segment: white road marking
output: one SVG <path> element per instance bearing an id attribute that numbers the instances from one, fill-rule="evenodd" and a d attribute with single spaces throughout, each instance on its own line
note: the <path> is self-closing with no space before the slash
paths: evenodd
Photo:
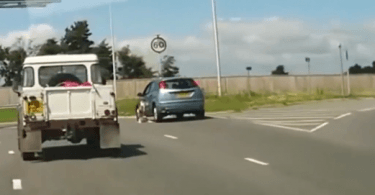
<path id="1" fill-rule="evenodd" d="M 261 125 L 274 127 L 286 129 L 291 130 L 298 131 L 307 132 L 311 132 L 308 130 L 298 128 L 290 127 L 289 127 L 273 124 L 258 123 L 254 123 L 260 125 Z"/>
<path id="2" fill-rule="evenodd" d="M 357 111 L 361 112 L 370 111 L 375 110 L 375 107 L 371 107 L 373 108 L 368 108 L 360 110 Z"/>
<path id="3" fill-rule="evenodd" d="M 245 158 L 245 160 L 258 164 L 265 166 L 269 165 L 269 163 L 264 162 L 260 161 L 250 158 Z"/>
<path id="4" fill-rule="evenodd" d="M 169 135 L 164 135 L 165 137 L 173 139 L 179 139 L 177 137 Z"/>
<path id="5" fill-rule="evenodd" d="M 8 151 L 8 154 L 14 154 L 14 151 L 10 150 L 12 151 Z"/>
<path id="6" fill-rule="evenodd" d="M 254 118 L 240 117 L 236 117 L 233 119 L 240 119 L 255 120 L 266 120 L 281 119 L 304 119 L 315 118 L 319 119 L 320 118 L 320 119 L 325 118 L 331 118 L 333 117 L 283 117 L 267 118 Z"/>
<path id="7" fill-rule="evenodd" d="M 283 120 L 271 121 L 274 122 L 278 122 L 282 123 L 287 122 L 293 123 L 304 122 L 325 122 L 325 120 L 323 119 L 321 120 Z M 267 122 L 269 121 L 265 121 L 263 122 Z"/>
<path id="8" fill-rule="evenodd" d="M 335 120 L 343 118 L 343 117 L 351 115 L 351 113 L 347 113 L 342 115 L 341 115 L 333 119 L 335 119 Z"/>
<path id="9" fill-rule="evenodd" d="M 322 123 L 289 123 L 277 122 L 271 121 L 268 123 L 279 125 L 294 126 L 315 126 L 320 124 Z"/>
<path id="10" fill-rule="evenodd" d="M 22 188 L 21 180 L 19 179 L 14 179 L 12 180 L 13 186 L 13 190 L 21 190 Z"/>
<path id="11" fill-rule="evenodd" d="M 324 123 L 315 128 L 310 131 L 310 132 L 314 132 L 319 129 L 329 124 L 327 121 L 326 123 Z"/>

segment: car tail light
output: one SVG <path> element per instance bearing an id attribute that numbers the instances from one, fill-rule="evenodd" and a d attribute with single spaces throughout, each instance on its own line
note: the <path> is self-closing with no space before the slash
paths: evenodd
<path id="1" fill-rule="evenodd" d="M 166 82 L 165 81 L 161 81 L 159 84 L 159 89 L 166 89 Z"/>
<path id="2" fill-rule="evenodd" d="M 105 110 L 105 115 L 108 116 L 110 115 L 110 111 L 109 110 Z"/>

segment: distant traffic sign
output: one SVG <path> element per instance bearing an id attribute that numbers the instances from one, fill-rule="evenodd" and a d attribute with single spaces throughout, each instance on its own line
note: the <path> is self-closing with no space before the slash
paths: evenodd
<path id="1" fill-rule="evenodd" d="M 161 53 L 165 51 L 167 47 L 167 44 L 165 40 L 157 35 L 157 37 L 152 40 L 151 45 L 151 49 L 155 52 L 160 54 Z"/>
<path id="2" fill-rule="evenodd" d="M 252 67 L 248 67 L 246 68 L 248 71 L 252 70 Z"/>

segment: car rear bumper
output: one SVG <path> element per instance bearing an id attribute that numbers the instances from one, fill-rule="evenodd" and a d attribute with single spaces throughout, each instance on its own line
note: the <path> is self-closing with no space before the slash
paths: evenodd
<path id="1" fill-rule="evenodd" d="M 166 102 L 159 103 L 158 107 L 159 107 L 160 112 L 163 114 L 168 114 L 187 113 L 193 113 L 198 112 L 204 110 L 204 101 L 200 100 L 196 101 L 192 101 L 176 102 L 170 102 L 166 103 Z"/>

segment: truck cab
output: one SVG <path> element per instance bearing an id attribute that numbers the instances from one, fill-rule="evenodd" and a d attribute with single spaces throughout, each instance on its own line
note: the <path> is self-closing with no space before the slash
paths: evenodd
<path id="1" fill-rule="evenodd" d="M 98 149 L 111 149 L 120 150 L 121 146 L 120 139 L 120 135 L 117 110 L 115 100 L 115 93 L 112 86 L 108 86 L 102 76 L 102 70 L 98 58 L 95 54 L 69 54 L 64 55 L 49 55 L 45 56 L 29 57 L 25 59 L 21 75 L 21 80 L 14 85 L 14 90 L 18 95 L 19 100 L 18 111 L 18 146 L 24 160 L 34 159 L 36 153 L 42 153 L 42 143 L 46 141 L 61 140 L 67 140 L 73 143 L 80 143 L 84 138 L 90 147 Z"/>

